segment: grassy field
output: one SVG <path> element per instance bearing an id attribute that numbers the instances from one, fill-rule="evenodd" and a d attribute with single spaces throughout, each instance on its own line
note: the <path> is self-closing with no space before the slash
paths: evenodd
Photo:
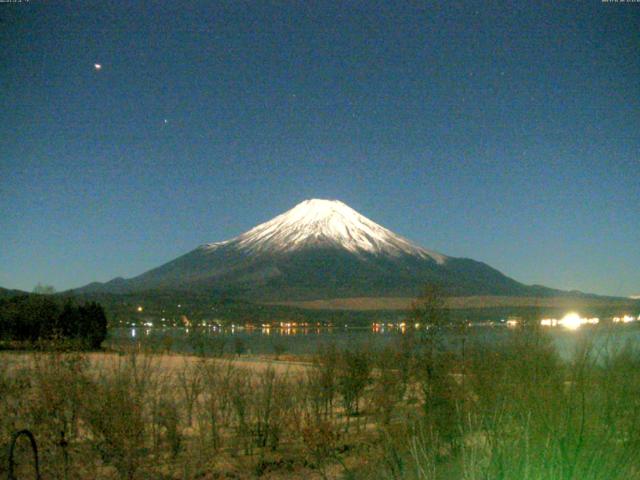
<path id="1" fill-rule="evenodd" d="M 7 475 L 7 444 L 12 433 L 25 427 L 33 431 L 39 444 L 43 479 L 187 479 L 242 478 L 369 479 L 568 479 L 640 479 L 640 352 L 632 345 L 613 346 L 606 355 L 590 346 L 588 336 L 569 362 L 561 361 L 543 332 L 520 328 L 495 345 L 479 344 L 463 332 L 457 345 L 445 351 L 436 332 L 424 337 L 418 331 L 398 338 L 396 343 L 382 349 L 339 350 L 326 344 L 313 356 L 280 360 L 242 356 L 219 358 L 147 354 L 139 351 L 102 353 L 0 353 L 0 477 Z M 17 451 L 18 478 L 30 478 L 31 461 L 25 445 L 21 442 Z"/>

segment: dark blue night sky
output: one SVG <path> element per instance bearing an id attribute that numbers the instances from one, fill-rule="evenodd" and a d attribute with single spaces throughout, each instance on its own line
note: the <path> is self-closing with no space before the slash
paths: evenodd
<path id="1" fill-rule="evenodd" d="M 606 294 L 640 294 L 640 3 L 564 2 L 222 2 L 82 2 L 2 3 L 0 9 L 0 286 L 30 290 L 38 281 L 63 289 L 120 276 L 134 276 L 205 243 L 230 238 L 310 197 L 339 199 L 375 221 L 421 245 L 449 255 L 480 259 L 522 282 Z"/>

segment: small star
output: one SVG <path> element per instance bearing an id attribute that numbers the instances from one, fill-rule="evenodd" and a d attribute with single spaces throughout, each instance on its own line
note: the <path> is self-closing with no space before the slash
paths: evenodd
<path id="1" fill-rule="evenodd" d="M 97 71 L 101 70 L 102 69 L 102 65 L 98 63 L 95 63 L 94 65 L 94 69 Z"/>

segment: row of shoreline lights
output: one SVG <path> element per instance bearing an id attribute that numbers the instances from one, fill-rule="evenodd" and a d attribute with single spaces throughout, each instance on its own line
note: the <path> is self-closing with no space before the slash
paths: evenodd
<path id="1" fill-rule="evenodd" d="M 561 326 L 570 330 L 575 330 L 584 325 L 597 325 L 600 321 L 598 317 L 591 318 L 581 317 L 578 313 L 572 312 L 567 314 L 561 319 L 550 318 L 542 319 L 540 323 L 543 326 L 548 326 L 552 327 Z M 635 321 L 635 317 L 629 315 L 625 315 L 621 317 L 613 317 L 612 322 L 615 323 L 629 323 Z M 640 315 L 637 319 L 640 320 Z"/>

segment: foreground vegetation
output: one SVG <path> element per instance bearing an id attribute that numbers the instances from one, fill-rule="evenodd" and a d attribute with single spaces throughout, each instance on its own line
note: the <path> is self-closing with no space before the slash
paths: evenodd
<path id="1" fill-rule="evenodd" d="M 323 346 L 307 365 L 272 362 L 259 371 L 236 358 L 172 357 L 169 365 L 158 360 L 163 357 L 132 352 L 117 355 L 52 352 L 23 354 L 5 353 L 0 362 L 0 476 L 6 476 L 6 446 L 12 433 L 24 427 L 33 431 L 39 444 L 43 478 L 255 478 L 512 479 L 640 479 L 640 351 L 630 346 L 608 350 L 607 355 L 585 343 L 570 363 L 561 362 L 545 336 L 536 330 L 520 329 L 497 344 L 479 343 L 463 331 L 445 348 L 436 332 L 422 336 L 415 332 L 399 337 L 397 343 L 384 349 L 338 350 L 330 345 Z M 17 451 L 18 469 L 29 473 L 31 460 L 23 444 Z"/>

